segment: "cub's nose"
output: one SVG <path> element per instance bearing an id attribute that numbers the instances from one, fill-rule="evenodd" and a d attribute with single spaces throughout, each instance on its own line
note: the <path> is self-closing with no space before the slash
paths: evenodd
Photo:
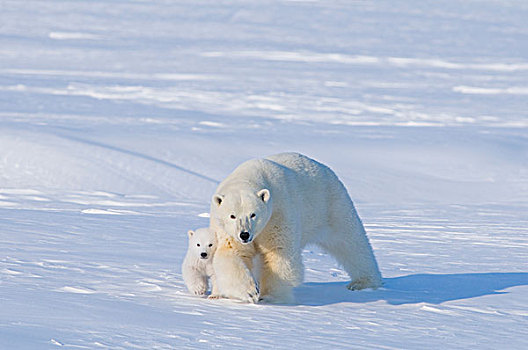
<path id="1" fill-rule="evenodd" d="M 206 259 L 208 254 L 205 252 L 203 252 L 199 255 L 201 255 L 201 257 L 205 259 L 205 257 Z"/>
<path id="2" fill-rule="evenodd" d="M 240 237 L 242 241 L 246 241 L 248 240 L 250 236 L 249 232 L 241 232 L 240 235 Z"/>

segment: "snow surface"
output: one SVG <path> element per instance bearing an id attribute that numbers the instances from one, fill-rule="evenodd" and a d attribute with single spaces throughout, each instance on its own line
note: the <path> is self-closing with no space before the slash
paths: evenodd
<path id="1" fill-rule="evenodd" d="M 283 1 L 1 0 L 0 7 L 0 349 L 193 349 L 197 348 L 292 349 L 528 349 L 528 37 L 528 5 L 524 0 L 411 1 Z M 245 305 L 231 300 L 210 301 L 187 294 L 179 269 L 186 249 L 186 230 L 207 224 L 208 202 L 217 184 L 241 161 L 283 151 L 299 151 L 330 165 L 346 184 L 366 227 L 385 280 L 383 289 L 352 292 L 345 289 L 347 277 L 331 258 L 314 247 L 305 249 L 306 282 L 296 289 L 297 305 Z"/>

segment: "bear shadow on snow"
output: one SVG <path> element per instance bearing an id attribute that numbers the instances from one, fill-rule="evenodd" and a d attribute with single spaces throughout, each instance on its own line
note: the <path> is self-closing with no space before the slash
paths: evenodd
<path id="1" fill-rule="evenodd" d="M 447 301 L 457 300 L 496 294 L 507 294 L 504 289 L 517 286 L 528 285 L 528 273 L 468 273 L 464 274 L 417 274 L 383 279 L 384 285 L 381 289 L 353 292 L 346 290 L 346 282 L 329 282 L 325 283 L 313 282 L 305 283 L 294 289 L 297 305 L 320 306 L 345 302 L 362 303 L 383 300 L 392 305 L 413 304 L 422 302 L 436 304 L 440 304 Z"/>

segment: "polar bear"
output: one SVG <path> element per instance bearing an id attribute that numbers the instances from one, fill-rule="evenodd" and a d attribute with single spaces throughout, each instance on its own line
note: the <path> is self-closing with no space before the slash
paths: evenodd
<path id="1" fill-rule="evenodd" d="M 344 186 L 332 170 L 319 162 L 297 153 L 282 153 L 262 159 L 249 160 L 238 167 L 218 186 L 212 199 L 209 227 L 217 233 L 218 246 L 213 263 L 217 276 L 218 289 L 223 296 L 248 302 L 293 303 L 293 287 L 302 283 L 304 271 L 301 252 L 307 244 L 316 244 L 333 256 L 349 275 L 351 280 L 347 287 L 352 290 L 380 287 L 382 280 L 377 263 L 362 223 Z M 256 256 L 260 262 L 259 281 L 252 276 L 253 261 Z"/>
<path id="2" fill-rule="evenodd" d="M 218 294 L 216 286 L 216 280 L 212 263 L 214 254 L 217 247 L 217 242 L 215 233 L 207 228 L 201 228 L 194 231 L 190 230 L 188 232 L 189 243 L 187 252 L 182 265 L 182 273 L 184 281 L 190 293 L 197 295 L 204 295 L 208 288 L 208 279 L 210 279 L 212 290 L 210 298 L 217 298 Z"/>

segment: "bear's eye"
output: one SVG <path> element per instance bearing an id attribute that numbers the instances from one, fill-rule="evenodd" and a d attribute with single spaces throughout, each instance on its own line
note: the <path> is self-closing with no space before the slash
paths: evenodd
<path id="1" fill-rule="evenodd" d="M 233 215 L 230 215 L 231 220 L 232 219 L 236 219 L 236 216 L 232 214 Z"/>
<path id="2" fill-rule="evenodd" d="M 200 247 L 200 244 L 198 242 L 197 246 Z"/>
<path id="3" fill-rule="evenodd" d="M 251 213 L 250 215 L 250 219 L 251 217 L 252 219 L 256 217 L 256 214 L 255 213 Z"/>
<path id="4" fill-rule="evenodd" d="M 214 244 L 209 244 L 209 247 L 212 247 L 213 245 Z"/>

